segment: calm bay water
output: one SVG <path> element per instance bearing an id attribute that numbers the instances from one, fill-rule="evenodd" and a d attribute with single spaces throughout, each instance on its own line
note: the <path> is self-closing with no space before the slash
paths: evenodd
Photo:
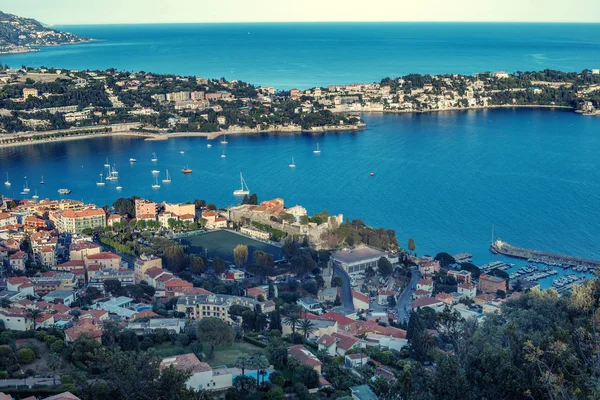
<path id="1" fill-rule="evenodd" d="M 138 139 L 104 138 L 0 149 L 0 179 L 8 172 L 14 185 L 9 189 L 0 186 L 0 192 L 18 198 L 26 175 L 30 188 L 42 197 L 56 198 L 59 187 L 72 188 L 71 198 L 109 205 L 118 197 L 137 195 L 160 201 L 184 201 L 202 198 L 222 206 L 237 204 L 232 192 L 239 187 L 239 172 L 243 172 L 250 189 L 264 199 L 283 196 L 287 205 L 302 204 L 312 213 L 325 209 L 378 226 L 394 228 L 402 246 L 410 236 L 416 240 L 418 253 L 471 252 L 479 265 L 496 259 L 487 251 L 494 223 L 496 235 L 515 245 L 600 259 L 600 119 L 583 117 L 570 112 L 543 110 L 492 110 L 414 115 L 364 115 L 369 129 L 359 133 L 334 133 L 323 136 L 300 135 L 231 137 L 226 147 L 215 140 L 211 149 L 203 138 L 180 138 L 163 142 L 148 142 Z M 600 67 L 600 24 L 262 24 L 78 26 L 62 27 L 78 34 L 104 40 L 98 43 L 48 48 L 36 53 L 0 57 L 0 62 L 15 66 L 52 66 L 81 69 L 115 68 L 244 80 L 281 89 L 379 80 L 383 77 L 411 73 L 467 73 L 494 70 L 537 70 L 549 68 L 573 71 Z M 95 185 L 107 157 L 117 165 L 121 179 L 102 188 Z M 160 169 L 162 180 L 168 167 L 173 182 L 153 191 L 151 169 Z M 195 171 L 188 177 L 178 172 L 187 164 Z M 318 141 L 323 152 L 319 157 L 311 153 Z M 149 161 L 154 151 L 160 160 L 156 164 Z M 287 167 L 293 155 L 297 169 Z M 43 173 L 46 185 L 38 184 Z M 139 161 L 130 165 L 130 156 Z"/>
<path id="2" fill-rule="evenodd" d="M 43 197 L 57 198 L 57 189 L 67 187 L 74 190 L 70 197 L 103 205 L 112 203 L 117 197 L 137 195 L 159 201 L 185 201 L 200 198 L 224 206 L 237 204 L 232 192 L 239 187 L 239 173 L 243 172 L 249 188 L 261 198 L 283 197 L 287 205 L 302 204 L 312 213 L 325 209 L 352 218 L 359 218 L 371 225 L 395 229 L 402 246 L 410 236 L 416 240 L 418 253 L 455 252 L 467 251 L 473 253 L 478 264 L 493 260 L 487 249 L 491 236 L 491 225 L 495 224 L 496 235 L 516 245 L 584 256 L 600 258 L 600 152 L 599 119 L 581 116 L 570 112 L 542 110 L 490 110 L 410 115 L 364 115 L 368 129 L 358 133 L 334 133 L 326 135 L 248 136 L 229 137 L 227 146 L 213 140 L 211 149 L 204 138 L 178 138 L 163 142 L 151 142 L 138 139 L 102 138 L 0 149 L 0 177 L 8 172 L 13 184 L 10 189 L 0 188 L 7 195 L 19 198 L 25 175 L 31 189 Z M 118 182 L 99 187 L 95 184 L 107 158 L 116 165 L 121 177 Z M 161 170 L 160 180 L 168 168 L 173 182 L 153 191 L 152 169 Z M 191 176 L 182 175 L 179 170 L 187 165 L 194 170 Z M 322 151 L 319 156 L 312 152 L 318 142 Z M 150 162 L 153 151 L 158 155 L 158 163 Z M 297 168 L 287 167 L 293 155 Z M 139 162 L 130 165 L 129 157 L 135 157 Z M 46 185 L 38 184 L 43 173 Z M 116 191 L 116 185 L 124 186 L 121 192 Z"/>
<path id="3" fill-rule="evenodd" d="M 288 23 L 284 24 L 174 24 L 71 26 L 57 27 L 80 35 L 103 40 L 97 43 L 47 48 L 38 53 L 6 56 L 0 56 L 0 62 L 16 67 L 23 65 L 86 69 L 116 69 L 201 76 L 211 78 L 241 79 L 255 84 L 275 86 L 280 89 L 378 81 L 383 77 L 411 73 L 456 73 L 471 74 L 475 72 L 501 70 L 512 71 L 539 70 L 547 68 L 571 71 L 600 67 L 600 24 L 451 23 Z"/>

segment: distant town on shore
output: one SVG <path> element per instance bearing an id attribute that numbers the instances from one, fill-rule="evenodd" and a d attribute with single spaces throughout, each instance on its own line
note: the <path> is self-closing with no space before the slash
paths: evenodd
<path id="1" fill-rule="evenodd" d="M 0 133 L 0 145 L 105 133 L 136 134 L 154 139 L 165 139 L 174 134 L 214 137 L 221 133 L 295 132 L 318 132 L 362 129 L 361 112 L 424 112 L 481 109 L 499 107 L 542 107 L 571 109 L 586 115 L 597 115 L 600 102 L 600 71 L 596 69 L 568 73 L 550 70 L 510 74 L 505 72 L 479 73 L 473 76 L 456 74 L 440 75 L 411 74 L 396 78 L 385 78 L 376 83 L 340 85 L 299 90 L 279 91 L 273 87 L 257 86 L 237 80 L 209 79 L 142 72 L 64 70 L 52 68 L 26 68 L 14 69 L 4 66 L 0 71 Z"/>

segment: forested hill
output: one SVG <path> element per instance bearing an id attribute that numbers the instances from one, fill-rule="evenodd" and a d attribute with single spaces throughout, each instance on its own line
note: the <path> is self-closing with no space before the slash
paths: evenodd
<path id="1" fill-rule="evenodd" d="M 48 28 L 43 25 L 38 21 L 33 19 L 20 17 L 0 11 L 0 53 L 5 52 L 10 52 L 25 51 L 28 46 L 39 46 L 56 45 L 85 42 L 89 40 L 67 32 L 63 32 Z"/>

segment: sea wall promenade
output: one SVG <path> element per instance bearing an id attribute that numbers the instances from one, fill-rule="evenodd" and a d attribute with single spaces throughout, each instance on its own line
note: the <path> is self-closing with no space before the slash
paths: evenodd
<path id="1" fill-rule="evenodd" d="M 500 254 L 512 257 L 524 259 L 534 259 L 547 264 L 565 266 L 579 266 L 595 268 L 600 267 L 600 260 L 594 260 L 580 257 L 558 254 L 542 251 L 516 247 L 498 239 L 490 245 L 490 251 L 495 254 Z"/>

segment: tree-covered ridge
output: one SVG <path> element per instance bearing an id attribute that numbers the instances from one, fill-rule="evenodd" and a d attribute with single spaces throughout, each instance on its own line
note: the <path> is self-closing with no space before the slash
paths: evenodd
<path id="1" fill-rule="evenodd" d="M 57 45 L 69 43 L 76 43 L 88 41 L 89 40 L 70 33 L 47 28 L 38 21 L 34 19 L 21 17 L 0 11 L 0 53 L 16 47 L 35 46 Z"/>
<path id="2" fill-rule="evenodd" d="M 407 327 L 411 361 L 395 361 L 398 379 L 390 383 L 378 377 L 371 385 L 381 400 L 402 399 L 453 399 L 596 399 L 600 397 L 600 366 L 599 357 L 600 341 L 598 312 L 600 296 L 600 283 L 596 278 L 574 288 L 572 294 L 560 298 L 554 290 L 534 289 L 520 297 L 506 301 L 499 312 L 487 314 L 483 321 L 462 318 L 460 313 L 449 308 L 436 314 L 430 308 L 423 308 L 412 314 Z M 426 368 L 432 361 L 436 367 Z"/>

